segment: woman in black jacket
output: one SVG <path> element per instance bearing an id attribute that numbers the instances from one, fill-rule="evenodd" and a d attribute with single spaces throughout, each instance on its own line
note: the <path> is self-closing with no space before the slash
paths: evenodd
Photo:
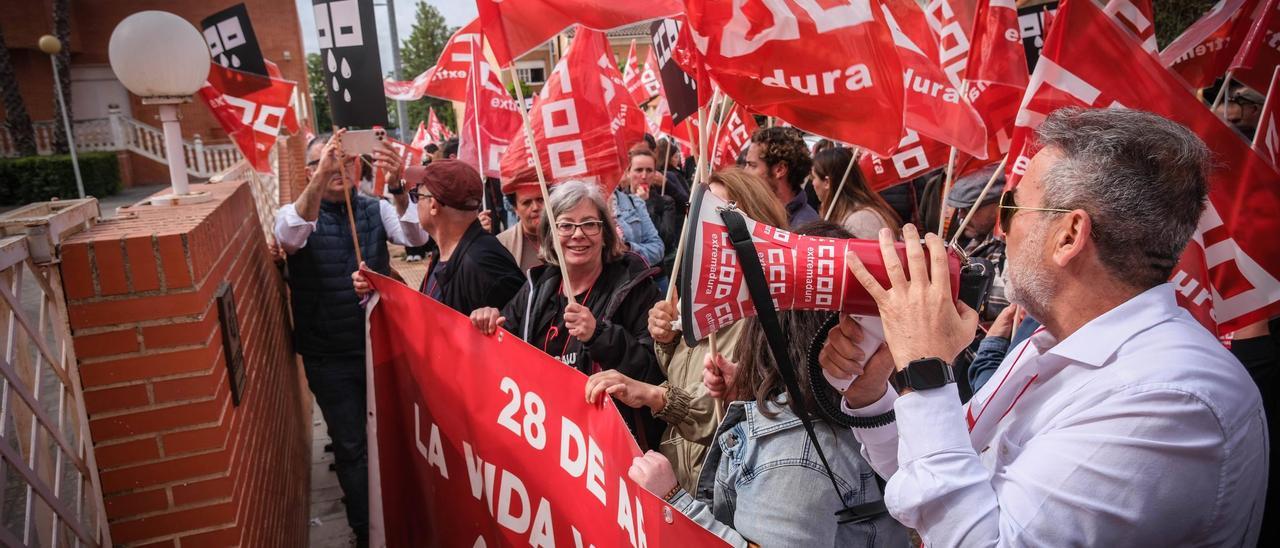
<path id="1" fill-rule="evenodd" d="M 544 221 L 540 229 L 541 251 L 548 264 L 530 270 L 529 281 L 501 311 L 494 308 L 481 308 L 471 314 L 472 324 L 488 335 L 501 326 L 554 357 L 588 375 L 609 368 L 656 385 L 666 380 L 658 365 L 647 326 L 649 309 L 661 298 L 652 277 L 657 272 L 636 255 L 624 252 L 619 233 L 600 189 L 595 184 L 573 181 L 556 185 L 547 207 L 555 224 Z M 619 404 L 618 408 L 642 449 L 656 448 L 664 426 L 646 409 L 635 410 Z M 567 271 L 575 303 L 569 303 L 562 271 Z M 552 239 L 558 238 L 567 260 L 559 261 Z"/>

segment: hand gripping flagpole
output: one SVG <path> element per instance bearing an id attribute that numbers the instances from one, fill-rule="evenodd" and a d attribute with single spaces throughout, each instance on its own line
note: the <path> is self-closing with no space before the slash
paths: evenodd
<path id="1" fill-rule="evenodd" d="M 517 98 L 517 105 L 521 115 L 526 139 L 526 143 L 531 155 L 545 206 L 543 210 L 548 220 L 547 227 L 554 227 L 555 222 L 551 212 L 548 186 L 542 169 L 541 162 L 534 137 L 519 77 L 514 64 L 509 67 Z M 559 259 L 562 278 L 567 299 L 570 304 L 577 304 L 572 284 L 570 280 L 563 248 L 558 237 L 554 233 L 551 238 L 555 253 Z"/>
<path id="2" fill-rule="evenodd" d="M 834 210 L 835 205 L 840 196 L 854 165 L 859 161 L 861 154 L 861 149 L 855 147 L 848 165 L 847 165 L 839 184 L 834 193 L 829 195 L 830 203 L 827 210 L 822 220 L 829 220 L 831 215 Z"/>
<path id="3" fill-rule="evenodd" d="M 984 197 L 988 194 L 993 185 L 995 180 L 1002 174 L 1007 160 L 1007 155 L 1002 159 L 982 190 L 963 218 L 949 244 L 954 247 L 970 220 L 972 216 L 981 205 Z"/>

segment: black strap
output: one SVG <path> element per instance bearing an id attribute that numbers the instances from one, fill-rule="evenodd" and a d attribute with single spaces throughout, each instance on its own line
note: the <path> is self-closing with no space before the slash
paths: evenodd
<path id="1" fill-rule="evenodd" d="M 720 213 L 726 227 L 751 297 L 755 305 L 758 319 L 764 331 L 776 365 L 790 395 L 788 401 L 790 407 L 800 420 L 843 507 L 836 515 L 839 523 L 853 523 L 865 521 L 887 512 L 882 499 L 850 507 L 844 500 L 824 452 L 816 436 L 811 417 L 800 402 L 801 392 L 794 365 L 787 351 L 787 345 L 751 235 L 741 214 L 733 209 L 722 209 Z"/>

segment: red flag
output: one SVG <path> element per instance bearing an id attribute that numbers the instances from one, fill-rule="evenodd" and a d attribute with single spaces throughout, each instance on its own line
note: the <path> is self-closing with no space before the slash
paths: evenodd
<path id="1" fill-rule="evenodd" d="M 1104 8 L 1104 12 L 1119 24 L 1134 34 L 1138 39 L 1144 50 L 1152 54 L 1158 54 L 1158 48 L 1151 0 L 1109 0 Z"/>
<path id="2" fill-rule="evenodd" d="M 633 101 L 637 105 L 642 104 L 650 100 L 654 96 L 649 94 L 641 78 L 642 73 L 638 65 L 636 49 L 636 40 L 633 39 L 627 56 L 622 75 L 622 81 Z"/>
<path id="3" fill-rule="evenodd" d="M 377 293 L 369 308 L 368 328 L 370 405 L 369 469 L 372 477 L 370 499 L 383 509 L 372 514 L 376 531 L 383 531 L 386 547 L 472 546 L 579 546 L 671 548 L 725 546 L 724 542 L 629 478 L 627 469 L 641 452 L 611 398 L 593 405 L 583 398 L 587 377 L 504 330 L 491 337 L 472 327 L 467 317 L 388 277 L 369 274 Z"/>
<path id="4" fill-rule="evenodd" d="M 298 98 L 295 85 L 295 90 L 291 95 L 289 105 L 286 112 L 282 128 L 287 133 L 291 135 L 295 135 L 299 132 L 300 128 L 294 103 Z M 269 60 L 263 59 L 267 68 L 268 76 L 273 79 L 288 81 L 283 77 L 278 65 Z M 310 142 L 309 138 L 306 142 Z"/>
<path id="5" fill-rule="evenodd" d="M 1277 126 L 1277 111 L 1280 107 L 1280 66 L 1277 66 L 1274 71 L 1265 102 L 1260 116 L 1253 143 L 1254 150 L 1275 168 L 1280 168 L 1280 130 Z"/>
<path id="6" fill-rule="evenodd" d="M 588 28 L 603 31 L 637 22 L 671 16 L 684 11 L 679 0 L 652 0 L 621 2 L 604 2 L 597 0 L 477 0 L 481 24 L 496 60 L 501 67 L 509 66 L 515 58 L 544 43 L 563 30 L 576 23 Z"/>
<path id="7" fill-rule="evenodd" d="M 1271 70 L 1280 64 L 1280 0 L 1266 0 L 1258 9 L 1260 10 L 1231 64 L 1230 68 L 1233 79 L 1239 81 L 1252 88 L 1260 91 L 1268 87 L 1271 80 Z"/>
<path id="8" fill-rule="evenodd" d="M 1062 5 L 1055 20 L 1055 29 L 1048 38 L 1022 104 L 1015 143 L 1025 143 L 1030 132 L 1051 112 L 1065 106 L 1141 108 L 1186 125 L 1212 147 L 1219 168 L 1211 176 L 1208 205 L 1194 237 L 1172 277 L 1179 294 L 1180 302 L 1216 333 L 1228 333 L 1280 311 L 1280 243 L 1274 236 L 1280 232 L 1280 195 L 1275 191 L 1280 175 L 1254 152 L 1236 131 L 1185 90 L 1184 84 L 1153 57 L 1144 54 L 1134 36 L 1117 28 L 1090 0 L 1069 0 Z M 1030 156 L 1029 146 L 1021 145 L 1011 152 L 1010 160 L 1018 177 L 1023 173 Z M 1082 36 L 1090 37 L 1086 43 L 1077 39 Z"/>
<path id="9" fill-rule="evenodd" d="M 646 101 L 663 94 L 662 82 L 657 61 L 653 47 L 650 47 L 645 64 L 640 73 L 638 79 L 644 95 L 646 95 Z M 637 101 L 637 104 L 643 104 L 643 101 Z M 636 96 L 633 92 L 633 98 Z"/>
<path id="10" fill-rule="evenodd" d="M 987 147 L 989 160 L 1001 157 L 1009 151 L 1015 117 L 1029 78 L 1025 50 L 1021 38 L 1019 21 L 1014 0 L 990 0 L 979 3 L 973 33 L 973 40 L 967 64 L 966 96 L 982 118 L 987 131 L 988 140 Z M 971 160 L 968 154 L 957 154 L 957 164 L 983 166 L 985 162 Z M 963 171 L 957 169 L 957 176 L 964 175 Z"/>
<path id="11" fill-rule="evenodd" d="M 445 44 L 435 66 L 431 67 L 410 81 L 384 80 L 384 93 L 389 98 L 404 101 L 417 101 L 425 95 L 452 101 L 465 102 L 467 94 L 466 85 L 471 59 L 473 52 L 480 42 L 480 22 L 477 18 L 454 33 Z"/>
<path id="12" fill-rule="evenodd" d="M 916 131 L 908 130 L 891 155 L 883 157 L 868 153 L 862 154 L 859 160 L 859 167 L 872 190 L 879 191 L 927 173 L 934 169 L 944 167 L 949 158 L 950 147 L 943 143 L 921 136 Z"/>
<path id="13" fill-rule="evenodd" d="M 199 90 L 199 94 L 213 113 L 222 128 L 233 140 L 246 159 L 258 172 L 271 173 L 270 151 L 287 119 L 291 100 L 295 87 L 294 82 L 276 78 L 264 78 L 257 75 L 223 67 L 215 63 L 211 65 L 207 81 Z"/>
<path id="14" fill-rule="evenodd" d="M 434 142 L 442 142 L 452 137 L 451 133 L 445 125 L 439 121 L 433 107 L 429 107 L 428 121 L 427 126 L 427 132 Z"/>
<path id="15" fill-rule="evenodd" d="M 595 180 L 607 192 L 612 192 L 626 167 L 626 155 L 630 146 L 643 138 L 645 126 L 642 113 L 636 108 L 621 81 L 611 50 L 603 33 L 579 26 L 567 52 L 556 66 L 529 114 L 543 172 L 549 183 L 570 180 Z M 501 168 L 504 193 L 521 185 L 537 183 L 537 178 L 525 140 L 517 140 L 502 157 Z"/>
<path id="16" fill-rule="evenodd" d="M 986 130 L 980 117 L 960 90 L 960 82 L 952 80 L 939 64 L 938 40 L 931 32 L 919 5 L 913 0 L 888 0 L 882 7 L 886 21 L 891 32 L 903 70 L 905 115 L 905 125 L 920 134 L 945 143 L 973 156 L 986 157 Z"/>
<path id="17" fill-rule="evenodd" d="M 426 129 L 424 122 L 420 122 L 419 126 L 411 142 L 410 146 L 424 150 L 426 145 L 432 142 L 431 138 Z"/>
<path id="18" fill-rule="evenodd" d="M 461 133 L 459 144 L 458 158 L 476 168 L 486 177 L 498 177 L 500 159 L 519 130 L 521 121 L 517 105 L 483 56 L 472 56 L 470 63 L 466 109 L 460 129 Z"/>
<path id="19" fill-rule="evenodd" d="M 1251 15 L 1257 5 L 1257 0 L 1220 0 L 1209 12 L 1194 23 L 1159 54 L 1161 62 L 1183 78 L 1194 89 L 1207 87 L 1224 74 L 1247 31 L 1252 20 Z"/>
<path id="20" fill-rule="evenodd" d="M 938 63 L 954 82 L 961 82 L 967 78 L 967 62 L 973 39 L 973 33 L 975 17 L 983 0 L 931 0 L 923 6 L 925 16 L 936 39 L 936 48 L 938 52 Z"/>
<path id="21" fill-rule="evenodd" d="M 903 73 L 893 39 L 874 0 L 852 0 L 846 4 L 765 2 L 761 5 L 707 0 L 686 0 L 688 27 L 702 59 L 702 65 L 727 94 L 753 111 L 789 120 L 796 127 L 887 155 L 902 137 Z"/>
<path id="22" fill-rule="evenodd" d="M 739 105 L 735 103 L 727 113 L 713 136 L 718 135 L 718 139 L 713 148 L 712 169 L 716 170 L 733 165 L 739 155 L 750 141 L 751 137 L 758 128 L 753 116 Z"/>

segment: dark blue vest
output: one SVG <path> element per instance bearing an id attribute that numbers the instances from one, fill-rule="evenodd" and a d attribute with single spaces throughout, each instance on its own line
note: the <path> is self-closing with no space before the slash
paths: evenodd
<path id="1" fill-rule="evenodd" d="M 364 311 L 353 289 L 351 275 L 358 266 L 353 248 L 345 203 L 321 201 L 316 230 L 309 237 L 305 246 L 288 258 L 294 323 L 294 342 L 296 351 L 305 356 L 362 355 L 365 349 Z M 357 194 L 354 198 L 353 209 L 362 255 L 369 268 L 384 275 L 389 273 L 389 256 L 386 230 L 382 223 L 379 200 Z"/>

